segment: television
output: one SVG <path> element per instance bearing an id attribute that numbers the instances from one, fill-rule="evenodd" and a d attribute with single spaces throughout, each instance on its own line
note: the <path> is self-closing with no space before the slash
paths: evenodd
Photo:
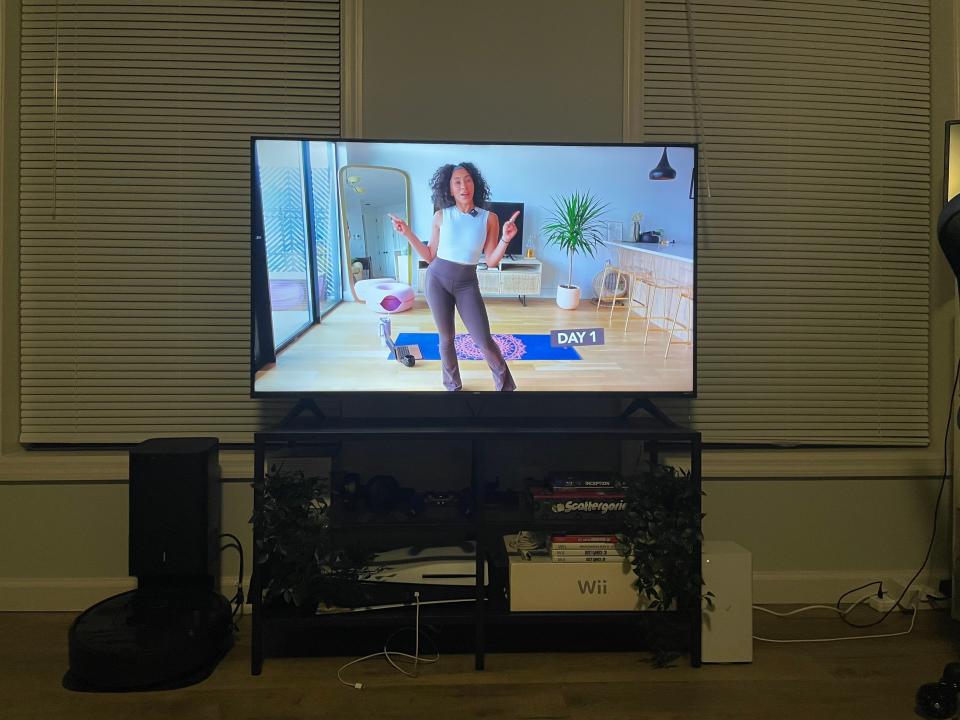
<path id="1" fill-rule="evenodd" d="M 501 227 L 512 217 L 516 214 L 515 224 L 517 228 L 517 233 L 509 243 L 506 251 L 505 256 L 509 258 L 521 256 L 523 252 L 523 221 L 525 216 L 523 203 L 513 202 L 498 202 L 494 201 L 487 204 L 487 208 L 495 214 Z"/>
<path id="2" fill-rule="evenodd" d="M 580 144 L 448 142 L 253 137 L 250 144 L 251 202 L 251 393 L 254 397 L 467 392 L 629 396 L 696 395 L 697 145 L 688 143 Z"/>

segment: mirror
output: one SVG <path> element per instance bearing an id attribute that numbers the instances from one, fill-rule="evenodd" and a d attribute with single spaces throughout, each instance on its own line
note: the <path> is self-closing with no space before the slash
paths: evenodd
<path id="1" fill-rule="evenodd" d="M 392 213 L 410 222 L 409 182 L 406 173 L 396 168 L 360 165 L 346 165 L 339 170 L 341 213 L 351 289 L 355 300 L 363 302 L 356 293 L 355 283 L 364 279 L 387 278 L 410 284 L 412 276 L 411 250 L 406 239 L 394 230 L 387 214 Z"/>

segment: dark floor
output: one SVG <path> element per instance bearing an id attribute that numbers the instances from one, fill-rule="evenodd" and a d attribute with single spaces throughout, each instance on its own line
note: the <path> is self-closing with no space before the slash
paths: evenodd
<path id="1" fill-rule="evenodd" d="M 921 611 L 912 634 L 900 637 L 828 643 L 778 644 L 755 642 L 753 664 L 690 666 L 684 657 L 674 668 L 654 669 L 645 653 L 633 650 L 613 652 L 492 652 L 487 658 L 487 670 L 475 672 L 472 653 L 445 653 L 438 664 L 423 667 L 419 678 L 405 678 L 379 659 L 351 667 L 343 673 L 348 681 L 364 683 L 362 691 L 346 687 L 337 681 L 337 669 L 351 657 L 269 658 L 258 678 L 249 674 L 249 618 L 244 618 L 236 645 L 205 682 L 175 691 L 115 694 L 69 692 L 60 686 L 67 664 L 67 631 L 74 613 L 0 613 L 0 719 L 17 720 L 49 718 L 150 720 L 156 718 L 219 720 L 292 720 L 302 718 L 557 718 L 591 717 L 606 720 L 676 720 L 687 717 L 723 720 L 896 719 L 913 717 L 914 694 L 919 684 L 937 679 L 945 663 L 960 658 L 960 626 L 943 611 Z M 755 614 L 755 634 L 771 637 L 806 638 L 906 630 L 908 616 L 892 617 L 878 627 L 859 632 L 830 614 L 818 612 L 786 619 Z M 544 645 L 556 644 L 557 627 L 544 626 Z M 591 637 L 597 631 L 589 625 L 562 630 Z"/>

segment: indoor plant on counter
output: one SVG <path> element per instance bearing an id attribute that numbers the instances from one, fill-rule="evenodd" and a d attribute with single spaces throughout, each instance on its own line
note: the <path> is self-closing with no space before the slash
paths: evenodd
<path id="1" fill-rule="evenodd" d="M 604 244 L 602 238 L 603 224 L 601 218 L 607 207 L 588 191 L 582 194 L 578 192 L 568 195 L 554 198 L 554 208 L 542 228 L 546 244 L 555 244 L 568 254 L 568 276 L 566 284 L 559 284 L 557 290 L 557 303 L 560 308 L 571 310 L 578 308 L 580 298 L 580 288 L 573 283 L 573 261 L 575 253 L 583 253 L 594 257 L 597 246 Z"/>

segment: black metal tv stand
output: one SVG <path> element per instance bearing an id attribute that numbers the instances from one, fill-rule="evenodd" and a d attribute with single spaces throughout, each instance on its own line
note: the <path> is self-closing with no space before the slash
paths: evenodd
<path id="1" fill-rule="evenodd" d="M 336 521 L 354 532 L 371 533 L 382 539 L 418 531 L 476 541 L 476 603 L 421 608 L 421 622 L 473 628 L 475 668 L 485 668 L 488 629 L 562 623 L 635 622 L 641 616 L 654 621 L 668 615 L 688 628 L 690 664 L 700 666 L 701 615 L 700 596 L 687 598 L 680 609 L 664 613 L 628 611 L 614 612 L 516 612 L 503 605 L 506 588 L 484 584 L 484 560 L 492 568 L 496 551 L 503 553 L 503 535 L 524 530 L 565 531 L 575 526 L 592 533 L 617 531 L 610 520 L 555 521 L 534 518 L 529 506 L 485 508 L 485 464 L 510 445 L 522 458 L 534 446 L 548 453 L 555 447 L 574 444 L 602 449 L 632 441 L 654 462 L 661 442 L 689 453 L 690 479 L 699 506 L 701 475 L 701 433 L 663 421 L 664 414 L 651 412 L 651 420 L 630 417 L 547 419 L 475 418 L 351 420 L 332 418 L 308 429 L 282 429 L 255 433 L 255 487 L 260 488 L 272 455 L 294 448 L 317 451 L 316 456 L 330 458 L 331 472 L 338 472 L 338 460 L 346 451 L 362 453 L 369 463 L 392 472 L 391 449 L 422 443 L 424 447 L 455 447 L 456 468 L 452 474 L 470 489 L 474 511 L 471 516 L 439 512 L 457 508 L 435 508 L 414 517 L 345 514 Z M 403 609 L 291 617 L 262 606 L 260 567 L 255 562 L 250 595 L 253 604 L 251 670 L 255 676 L 261 672 L 265 656 L 285 653 L 277 649 L 282 634 L 323 633 L 332 628 L 395 627 L 410 624 L 410 608 Z M 260 528 L 254 525 L 254 546 L 259 547 Z M 263 498 L 255 491 L 255 516 Z M 638 406 L 650 412 L 649 404 L 638 400 Z M 696 545 L 698 573 L 701 549 Z"/>

